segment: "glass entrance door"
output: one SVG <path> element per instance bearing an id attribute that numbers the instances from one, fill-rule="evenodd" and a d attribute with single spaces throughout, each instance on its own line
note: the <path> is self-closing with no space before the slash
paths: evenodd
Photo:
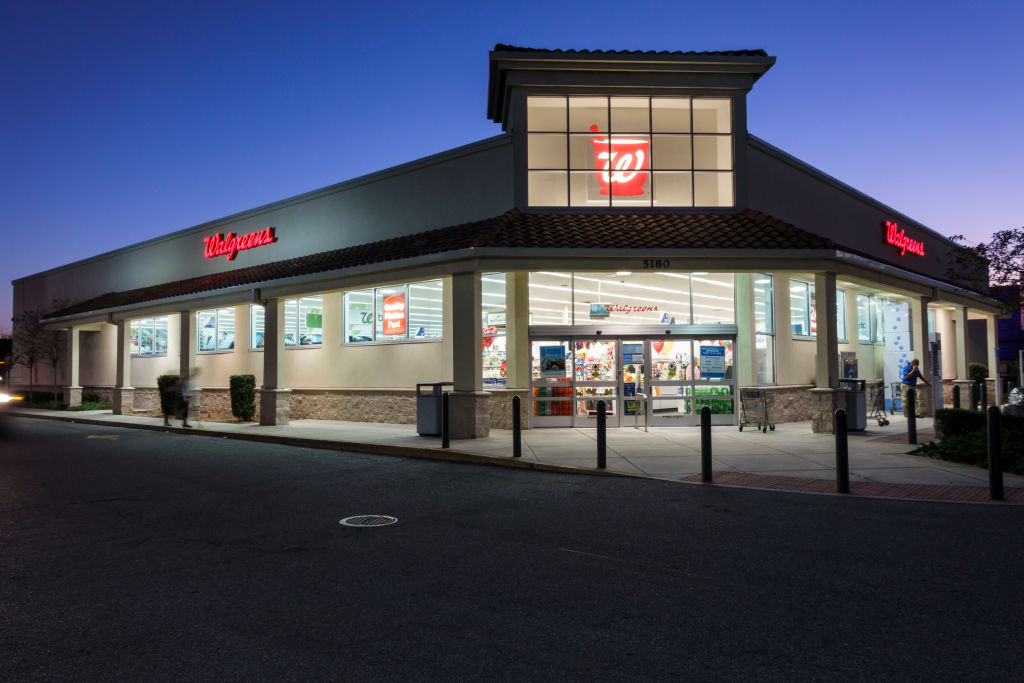
<path id="1" fill-rule="evenodd" d="M 704 406 L 710 407 L 712 425 L 732 425 L 737 423 L 736 410 L 736 377 L 733 365 L 733 339 L 705 339 L 693 339 L 693 351 L 696 362 L 696 369 L 689 387 L 694 397 L 694 417 L 698 425 L 700 409 Z"/>
<path id="2" fill-rule="evenodd" d="M 621 395 L 620 387 L 618 340 L 614 338 L 574 339 L 573 346 L 574 407 L 573 427 L 597 427 L 597 405 L 599 400 L 604 400 L 606 408 L 606 426 L 610 428 L 620 426 L 621 406 L 617 404 Z"/>
<path id="3" fill-rule="evenodd" d="M 532 410 L 531 425 L 539 427 L 557 426 L 570 427 L 573 423 L 573 406 L 572 357 L 571 344 L 568 339 L 531 340 L 531 378 Z"/>
<path id="4" fill-rule="evenodd" d="M 647 368 L 643 340 L 637 340 L 622 340 L 621 345 L 621 370 L 620 374 L 622 382 L 622 417 L 620 421 L 621 426 L 627 427 L 637 424 L 647 425 L 647 419 L 645 415 L 638 420 L 636 414 L 639 405 L 636 399 L 637 394 L 647 394 L 646 384 Z"/>

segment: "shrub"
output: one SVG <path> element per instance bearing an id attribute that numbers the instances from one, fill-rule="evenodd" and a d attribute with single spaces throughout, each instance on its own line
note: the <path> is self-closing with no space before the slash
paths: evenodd
<path id="1" fill-rule="evenodd" d="M 110 403 L 102 401 L 87 401 L 83 400 L 81 404 L 77 406 L 69 406 L 65 409 L 69 411 L 80 411 L 103 410 L 109 410 L 111 407 Z"/>
<path id="2" fill-rule="evenodd" d="M 230 380 L 230 390 L 232 414 L 241 421 L 251 421 L 255 414 L 255 375 L 231 375 Z"/>
<path id="3" fill-rule="evenodd" d="M 969 363 L 969 378 L 974 381 L 974 383 L 984 386 L 988 375 L 988 369 L 985 364 L 977 363 Z"/>
<path id="4" fill-rule="evenodd" d="M 157 377 L 157 383 L 160 399 L 161 411 L 163 415 L 175 415 L 177 411 L 177 393 L 176 388 L 181 378 L 177 375 L 162 375 Z"/>
<path id="5" fill-rule="evenodd" d="M 941 409 L 936 411 L 935 419 L 936 431 L 941 437 L 937 443 L 927 444 L 920 449 L 923 454 L 945 460 L 987 467 L 987 417 L 985 412 L 953 409 Z M 1001 451 L 1004 470 L 1017 474 L 1024 474 L 1024 416 L 1003 414 L 1000 421 Z"/>
<path id="6" fill-rule="evenodd" d="M 91 391 L 83 391 L 81 397 L 81 401 L 83 404 L 88 403 L 102 403 L 104 402 L 102 398 L 98 393 Z"/>

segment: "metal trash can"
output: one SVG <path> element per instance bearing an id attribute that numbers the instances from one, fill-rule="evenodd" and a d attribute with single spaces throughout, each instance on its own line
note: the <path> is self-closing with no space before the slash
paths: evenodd
<path id="1" fill-rule="evenodd" d="M 866 380 L 854 378 L 844 378 L 839 380 L 840 384 L 846 391 L 846 403 L 847 425 L 848 431 L 858 431 L 865 430 L 867 413 L 866 404 Z"/>
<path id="2" fill-rule="evenodd" d="M 417 383 L 416 388 L 417 430 L 418 434 L 424 436 L 440 436 L 442 432 L 442 394 L 446 391 L 451 391 L 454 385 L 450 382 L 437 382 L 435 383 Z"/>

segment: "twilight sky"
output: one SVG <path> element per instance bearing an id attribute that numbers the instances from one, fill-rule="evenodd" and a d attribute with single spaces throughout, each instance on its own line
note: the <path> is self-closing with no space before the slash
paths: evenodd
<path id="1" fill-rule="evenodd" d="M 748 126 L 752 133 L 946 235 L 962 233 L 977 242 L 994 231 L 1024 226 L 1024 99 L 1018 46 L 1024 6 L 1019 0 L 960 2 L 807 1 L 778 3 L 720 0 L 713 2 L 494 2 L 475 0 L 440 3 L 181 0 L 175 3 L 37 0 L 5 3 L 0 8 L 0 199 L 6 217 L 0 229 L 0 330 L 10 330 L 11 280 L 501 133 L 486 117 L 487 53 L 497 42 L 541 48 L 707 50 L 763 48 L 779 61 L 754 87 L 748 102 Z"/>

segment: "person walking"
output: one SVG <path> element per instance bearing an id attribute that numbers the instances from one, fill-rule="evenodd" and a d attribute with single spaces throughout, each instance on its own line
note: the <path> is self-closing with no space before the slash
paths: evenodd
<path id="1" fill-rule="evenodd" d="M 170 419 L 172 416 L 177 417 L 181 400 L 180 383 L 180 378 L 176 377 L 165 389 L 166 394 L 170 395 L 170 400 L 165 400 L 162 398 L 161 403 L 164 408 L 164 426 L 171 426 Z"/>
<path id="2" fill-rule="evenodd" d="M 903 415 L 908 417 L 908 399 L 907 397 L 909 388 L 915 388 L 915 411 L 916 417 L 924 417 L 924 404 L 923 395 L 916 391 L 917 380 L 921 380 L 924 385 L 930 385 L 919 370 L 919 359 L 913 358 L 903 375 L 901 389 L 902 389 Z"/>
<path id="3" fill-rule="evenodd" d="M 194 370 L 188 374 L 181 376 L 178 386 L 178 417 L 183 420 L 182 428 L 191 428 L 194 426 L 188 423 L 189 409 L 189 404 L 192 397 L 192 378 L 197 371 Z"/>

